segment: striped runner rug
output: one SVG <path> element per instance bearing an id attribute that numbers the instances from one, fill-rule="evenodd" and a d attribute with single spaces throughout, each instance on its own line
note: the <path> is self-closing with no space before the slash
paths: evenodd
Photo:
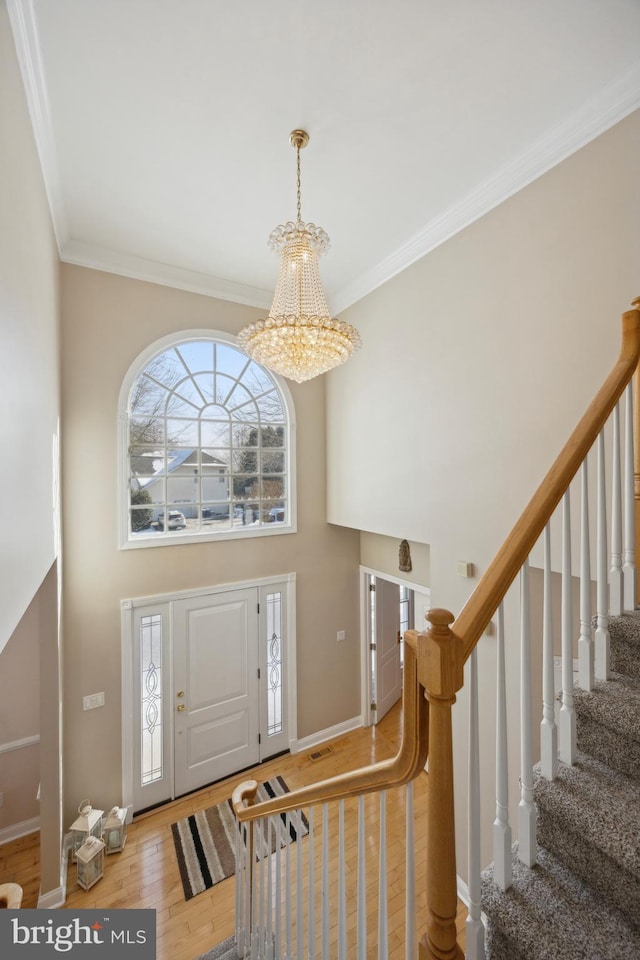
<path id="1" fill-rule="evenodd" d="M 235 874 L 235 853 L 236 831 L 231 798 L 210 808 L 198 812 L 176 822 L 171 825 L 179 869 L 186 901 L 212 887 L 222 880 Z M 256 801 L 266 800 L 290 791 L 283 778 L 279 776 L 268 780 L 259 786 Z M 282 814 L 282 819 L 285 829 L 280 831 L 282 846 L 297 840 L 297 831 L 291 819 Z M 308 822 L 303 815 L 301 836 L 308 834 Z"/>

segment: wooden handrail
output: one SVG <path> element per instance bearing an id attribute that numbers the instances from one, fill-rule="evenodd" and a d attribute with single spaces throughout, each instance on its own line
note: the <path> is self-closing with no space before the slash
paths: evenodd
<path id="1" fill-rule="evenodd" d="M 515 525 L 452 626 L 452 633 L 462 640 L 465 662 L 500 604 L 604 425 L 636 370 L 640 357 L 640 297 L 633 301 L 634 308 L 622 314 L 622 341 L 619 359 Z"/>
<path id="2" fill-rule="evenodd" d="M 406 636 L 403 678 L 403 723 L 401 744 L 396 757 L 306 786 L 257 804 L 253 802 L 259 785 L 255 780 L 242 782 L 233 792 L 232 801 L 235 814 L 239 821 L 249 821 L 265 816 L 271 816 L 302 807 L 356 796 L 404 785 L 412 780 L 425 768 L 428 751 L 428 706 L 418 680 L 416 639 Z"/>

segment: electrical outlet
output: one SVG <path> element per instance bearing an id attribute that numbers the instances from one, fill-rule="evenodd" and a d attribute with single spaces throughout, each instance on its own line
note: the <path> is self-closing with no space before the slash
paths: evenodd
<path id="1" fill-rule="evenodd" d="M 83 710 L 90 710 L 104 705 L 105 701 L 105 697 L 104 692 L 101 692 L 83 697 Z"/>
<path id="2" fill-rule="evenodd" d="M 338 630 L 337 633 L 336 638 L 337 642 L 341 642 L 346 640 L 346 634 L 345 630 Z"/>
<path id="3" fill-rule="evenodd" d="M 4 804 L 4 795 L 3 791 L 0 791 L 0 806 L 1 808 Z"/>

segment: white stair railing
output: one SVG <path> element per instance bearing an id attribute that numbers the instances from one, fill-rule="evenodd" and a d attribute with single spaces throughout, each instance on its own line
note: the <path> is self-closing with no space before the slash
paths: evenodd
<path id="1" fill-rule="evenodd" d="M 514 584 L 506 594 L 510 611 L 510 626 L 506 630 L 502 602 L 496 613 L 496 799 L 493 826 L 493 881 L 503 890 L 508 890 L 512 881 L 512 850 L 509 817 L 509 794 L 519 786 L 517 854 L 522 864 L 531 867 L 537 862 L 536 815 L 534 799 L 535 775 L 555 780 L 561 762 L 572 766 L 577 760 L 574 685 L 590 692 L 596 679 L 609 678 L 609 616 L 634 608 L 636 595 L 633 421 L 631 384 L 613 409 L 610 427 L 601 429 L 594 444 L 595 456 L 587 454 L 576 475 L 576 480 L 566 491 L 541 536 L 541 549 L 535 549 L 520 569 L 519 594 Z M 484 960 L 484 944 L 477 927 L 481 914 L 478 899 L 482 869 L 478 852 L 483 849 L 480 804 L 478 713 L 485 713 L 479 702 L 475 647 L 469 658 L 469 758 L 468 867 L 469 919 L 467 923 L 467 960 Z M 509 771 L 507 733 L 513 725 L 514 704 L 509 702 L 506 677 L 515 671 L 508 663 L 516 654 L 519 658 L 520 687 L 519 692 L 520 754 L 518 771 Z M 610 464 L 612 481 L 611 540 L 607 545 L 606 466 L 605 432 L 611 432 Z M 580 547 L 578 564 L 573 569 L 571 539 L 572 498 L 576 499 Z M 555 676 L 554 633 L 561 639 L 561 682 L 557 688 Z M 596 517 L 595 584 L 592 580 L 590 516 Z M 560 575 L 560 610 L 553 612 L 552 579 Z M 553 572 L 552 531 L 558 535 L 559 561 L 557 573 Z M 542 590 L 532 590 L 530 569 L 539 567 Z M 539 724 L 534 717 L 534 697 L 540 689 Z M 574 634 L 574 603 L 578 608 L 580 630 Z M 596 604 L 595 631 L 590 601 L 595 588 Z M 539 599 L 540 610 L 529 608 L 533 593 Z M 536 669 L 534 657 L 540 657 L 541 670 Z"/>
<path id="2" fill-rule="evenodd" d="M 313 960 L 317 957 L 342 960 L 375 958 L 389 960 L 389 939 L 387 845 L 387 790 L 367 799 L 364 795 L 321 805 L 321 837 L 316 834 L 314 814 L 318 807 L 299 809 L 237 824 L 236 857 L 236 940 L 239 957 L 255 960 Z M 413 787 L 412 783 L 392 791 L 394 809 L 404 806 L 407 855 L 405 859 L 405 960 L 417 960 Z M 371 858 L 371 846 L 377 840 L 377 870 L 367 872 L 367 857 Z M 374 831 L 367 819 L 367 803 L 378 805 Z M 321 911 L 320 929 L 316 924 L 317 896 Z M 372 892 L 372 877 L 377 876 L 377 895 Z M 320 853 L 316 860 L 319 841 Z"/>

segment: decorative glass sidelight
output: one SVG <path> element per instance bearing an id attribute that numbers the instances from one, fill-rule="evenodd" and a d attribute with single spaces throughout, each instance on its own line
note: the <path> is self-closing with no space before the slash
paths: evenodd
<path id="1" fill-rule="evenodd" d="M 163 778 L 162 684 L 162 616 L 157 614 L 140 618 L 141 735 L 141 784 L 145 785 Z"/>
<path id="2" fill-rule="evenodd" d="M 269 737 L 281 733 L 283 729 L 283 682 L 282 671 L 283 667 L 282 654 L 282 592 L 267 594 L 267 733 Z"/>

